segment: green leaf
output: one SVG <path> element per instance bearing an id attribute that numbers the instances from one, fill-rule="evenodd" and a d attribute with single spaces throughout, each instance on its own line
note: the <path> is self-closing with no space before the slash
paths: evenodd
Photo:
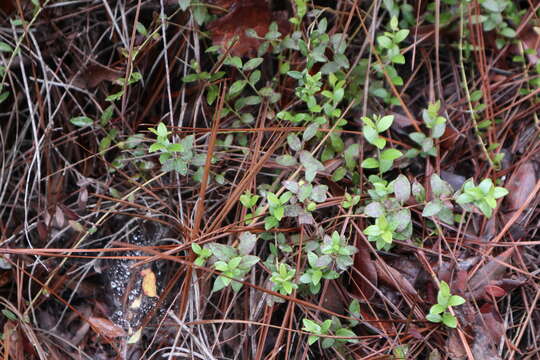
<path id="1" fill-rule="evenodd" d="M 508 190 L 502 187 L 495 187 L 493 195 L 495 199 L 497 199 L 505 196 L 509 193 Z"/>
<path id="2" fill-rule="evenodd" d="M 186 11 L 190 5 L 191 1 L 192 0 L 179 0 L 179 6 L 182 11 Z"/>
<path id="3" fill-rule="evenodd" d="M 439 291 L 444 297 L 449 298 L 450 296 L 450 289 L 448 284 L 444 281 L 440 281 L 439 287 Z"/>
<path id="4" fill-rule="evenodd" d="M 438 200 L 434 200 L 426 204 L 422 213 L 422 216 L 427 217 L 433 216 L 437 214 L 442 208 L 442 203 Z"/>
<path id="5" fill-rule="evenodd" d="M 228 57 L 225 61 L 224 63 L 227 65 L 230 65 L 235 67 L 239 69 L 242 69 L 242 65 L 243 66 L 241 58 L 237 56 L 232 56 L 234 57 Z"/>
<path id="6" fill-rule="evenodd" d="M 78 116 L 80 117 L 75 117 L 70 119 L 70 122 L 74 125 L 79 127 L 83 127 L 92 125 L 93 124 L 93 120 L 88 117 L 84 116 Z"/>
<path id="7" fill-rule="evenodd" d="M 18 319 L 16 315 L 11 311 L 7 309 L 2 309 L 2 314 L 8 319 L 13 321 L 17 321 Z"/>
<path id="8" fill-rule="evenodd" d="M 378 133 L 376 129 L 369 126 L 364 126 L 363 129 L 363 134 L 365 138 L 369 143 L 374 144 L 375 142 L 378 138 Z"/>
<path id="9" fill-rule="evenodd" d="M 160 122 L 157 127 L 157 135 L 161 137 L 167 137 L 169 133 L 167 130 L 166 126 L 164 123 Z"/>
<path id="10" fill-rule="evenodd" d="M 263 58 L 259 57 L 258 58 L 254 58 L 249 60 L 245 65 L 244 63 L 243 70 L 246 71 L 250 71 L 256 68 L 263 62 Z"/>
<path id="11" fill-rule="evenodd" d="M 456 295 L 452 295 L 449 300 L 448 303 L 449 306 L 457 306 L 461 305 L 465 303 L 465 299 L 460 296 Z"/>
<path id="12" fill-rule="evenodd" d="M 2 103 L 9 97 L 10 93 L 6 91 L 7 92 L 0 93 L 0 104 Z"/>
<path id="13" fill-rule="evenodd" d="M 228 284 L 225 282 L 230 279 L 223 278 L 225 277 L 218 276 L 214 282 L 212 292 L 216 292 L 221 290 L 227 286 Z"/>
<path id="14" fill-rule="evenodd" d="M 231 86 L 228 93 L 230 95 L 236 94 L 243 90 L 247 83 L 247 81 L 243 80 L 236 80 Z"/>
<path id="15" fill-rule="evenodd" d="M 364 168 L 370 169 L 373 168 L 378 168 L 379 166 L 379 161 L 373 158 L 367 158 L 361 163 L 361 167 Z"/>
<path id="16" fill-rule="evenodd" d="M 200 254 L 202 251 L 202 247 L 198 244 L 196 243 L 192 243 L 191 246 L 192 249 L 195 254 Z"/>
<path id="17" fill-rule="evenodd" d="M 399 54 L 397 55 L 396 55 L 391 58 L 391 62 L 393 63 L 400 64 L 405 64 L 405 57 L 403 55 Z"/>
<path id="18" fill-rule="evenodd" d="M 352 330 L 345 328 L 339 328 L 335 333 L 336 336 L 345 337 L 349 338 L 352 337 L 356 337 L 356 335 Z M 346 339 L 347 342 L 350 342 L 355 343 L 359 341 L 356 339 Z"/>
<path id="19" fill-rule="evenodd" d="M 393 44 L 392 40 L 388 37 L 383 35 L 377 37 L 377 43 L 383 48 L 389 49 Z"/>
<path id="20" fill-rule="evenodd" d="M 275 208 L 274 207 L 272 214 L 277 220 L 278 221 L 279 221 L 283 218 L 284 214 L 284 208 L 283 206 L 279 206 Z"/>
<path id="21" fill-rule="evenodd" d="M 409 199 L 409 198 L 411 194 L 411 185 L 407 177 L 401 174 L 394 180 L 393 186 L 396 199 L 402 203 Z"/>
<path id="22" fill-rule="evenodd" d="M 431 313 L 427 315 L 426 318 L 428 321 L 436 323 L 440 323 L 442 321 L 442 317 L 438 314 L 431 314 Z"/>
<path id="23" fill-rule="evenodd" d="M 271 192 L 267 192 L 266 195 L 268 201 L 270 206 L 279 206 L 282 204 L 277 196 L 277 195 Z"/>
<path id="24" fill-rule="evenodd" d="M 267 231 L 279 225 L 279 221 L 273 216 L 269 216 L 265 218 L 265 230 Z"/>
<path id="25" fill-rule="evenodd" d="M 474 199 L 472 196 L 466 193 L 462 193 L 456 198 L 456 202 L 459 204 L 464 204 L 471 203 Z"/>
<path id="26" fill-rule="evenodd" d="M 386 144 L 386 140 L 384 138 L 380 137 L 379 137 L 372 143 L 380 150 L 384 148 Z"/>
<path id="27" fill-rule="evenodd" d="M 446 307 L 440 304 L 434 304 L 430 309 L 429 313 L 432 314 L 439 314 L 443 313 L 446 309 Z"/>
<path id="28" fill-rule="evenodd" d="M 442 323 L 451 328 L 456 328 L 457 326 L 457 320 L 455 316 L 448 312 L 445 312 L 442 316 Z"/>
<path id="29" fill-rule="evenodd" d="M 409 30 L 407 29 L 404 29 L 400 30 L 394 34 L 394 41 L 397 43 L 399 43 L 406 39 L 409 34 Z"/>
<path id="30" fill-rule="evenodd" d="M 385 149 L 381 154 L 380 158 L 383 160 L 393 161 L 397 159 L 403 155 L 399 150 L 393 149 Z"/>
<path id="31" fill-rule="evenodd" d="M 394 120 L 394 115 L 389 115 L 382 117 L 377 123 L 377 131 L 380 133 L 386 131 L 392 124 Z"/>
<path id="32" fill-rule="evenodd" d="M 9 53 L 13 52 L 13 48 L 8 44 L 4 42 L 0 41 L 0 52 L 9 52 Z"/>
<path id="33" fill-rule="evenodd" d="M 507 5 L 507 1 L 497 0 L 484 0 L 481 4 L 484 8 L 492 12 L 500 13 L 501 12 L 505 9 Z"/>
<path id="34" fill-rule="evenodd" d="M 287 138 L 287 142 L 290 148 L 294 151 L 300 151 L 302 148 L 302 143 L 298 136 L 296 134 L 292 133 L 290 134 L 289 134 Z"/>
<path id="35" fill-rule="evenodd" d="M 506 27 L 501 30 L 500 31 L 499 33 L 504 36 L 510 38 L 515 38 L 517 34 L 515 30 L 509 27 Z"/>

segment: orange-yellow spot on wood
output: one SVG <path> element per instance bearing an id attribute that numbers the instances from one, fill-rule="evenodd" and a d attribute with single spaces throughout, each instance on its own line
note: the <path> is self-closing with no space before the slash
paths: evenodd
<path id="1" fill-rule="evenodd" d="M 145 295 L 149 297 L 157 297 L 156 281 L 156 277 L 152 270 L 150 269 L 144 269 L 140 272 L 143 277 L 142 284 L 142 288 Z"/>

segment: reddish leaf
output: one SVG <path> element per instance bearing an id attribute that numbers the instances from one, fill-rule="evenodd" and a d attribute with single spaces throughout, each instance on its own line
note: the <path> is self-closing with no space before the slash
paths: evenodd
<path id="1" fill-rule="evenodd" d="M 39 221 L 37 224 L 37 229 L 40 240 L 44 241 L 47 239 L 48 235 L 48 231 L 47 227 L 43 221 Z"/>
<path id="2" fill-rule="evenodd" d="M 229 7 L 229 13 L 226 15 L 208 24 L 208 29 L 211 30 L 213 43 L 227 49 L 229 41 L 238 38 L 230 52 L 234 56 L 254 55 L 263 41 L 250 37 L 246 34 L 246 30 L 251 29 L 255 30 L 259 37 L 263 37 L 268 32 L 271 21 L 276 21 L 280 32 L 283 34 L 290 32 L 288 22 L 284 21 L 278 16 L 273 17 L 269 7 L 265 0 L 256 0 L 234 1 L 227 0 L 218 2 L 224 7 Z"/>
<path id="3" fill-rule="evenodd" d="M 514 214 L 514 212 L 519 210 L 534 189 L 536 185 L 538 171 L 532 161 L 522 163 L 515 171 L 505 185 L 505 187 L 509 192 L 505 199 L 505 205 L 510 212 L 506 213 L 505 217 L 508 221 Z"/>
<path id="4" fill-rule="evenodd" d="M 91 317 L 87 319 L 91 325 L 97 332 L 103 336 L 110 338 L 114 338 L 118 337 L 125 336 L 125 333 L 123 329 L 109 320 L 105 318 L 97 317 Z"/>
<path id="5" fill-rule="evenodd" d="M 354 271 L 352 272 L 353 284 L 353 293 L 358 296 L 368 300 L 372 298 L 375 292 L 373 287 L 377 287 L 377 270 L 366 248 L 361 246 L 354 258 L 354 267 L 358 272 Z"/>
<path id="6" fill-rule="evenodd" d="M 508 263 L 509 260 L 514 248 L 510 248 L 499 255 L 494 259 L 491 260 L 484 265 L 469 279 L 469 285 L 472 292 L 469 296 L 472 298 L 477 298 L 483 295 L 485 286 L 502 278 L 507 268 L 503 263 Z"/>
<path id="7" fill-rule="evenodd" d="M 487 285 L 486 287 L 485 285 L 485 290 L 488 295 L 495 297 L 501 297 L 505 295 L 506 295 L 506 291 L 500 287 L 495 285 Z"/>

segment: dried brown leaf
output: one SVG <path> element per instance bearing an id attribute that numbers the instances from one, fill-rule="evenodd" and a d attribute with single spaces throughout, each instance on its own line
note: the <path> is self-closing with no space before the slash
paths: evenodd
<path id="1" fill-rule="evenodd" d="M 491 260 L 484 265 L 469 279 L 469 286 L 472 292 L 469 296 L 476 298 L 482 295 L 485 287 L 494 281 L 499 280 L 504 274 L 506 270 L 506 266 L 502 264 L 508 262 L 515 248 L 510 248 L 499 255 L 494 259 Z"/>
<path id="2" fill-rule="evenodd" d="M 88 317 L 88 321 L 91 325 L 97 332 L 103 336 L 110 338 L 114 338 L 118 337 L 125 336 L 125 331 L 119 326 L 115 324 L 111 321 L 105 318 L 99 317 Z"/>
<path id="3" fill-rule="evenodd" d="M 254 55 L 263 41 L 256 38 L 250 37 L 246 34 L 246 30 L 253 29 L 259 37 L 263 37 L 268 32 L 271 21 L 276 21 L 280 32 L 283 34 L 290 32 L 290 27 L 287 21 L 282 18 L 281 13 L 272 14 L 271 10 L 265 0 L 246 0 L 244 1 L 219 1 L 223 7 L 229 8 L 228 14 L 208 24 L 208 28 L 211 32 L 214 45 L 218 45 L 226 49 L 230 41 L 236 38 L 237 40 L 230 51 L 231 54 L 237 56 Z"/>

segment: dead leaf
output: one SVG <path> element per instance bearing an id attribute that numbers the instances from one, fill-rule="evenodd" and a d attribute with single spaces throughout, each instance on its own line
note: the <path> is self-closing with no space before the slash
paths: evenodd
<path id="1" fill-rule="evenodd" d="M 147 268 L 147 269 L 142 269 L 141 274 L 143 277 L 142 284 L 142 288 L 145 295 L 149 297 L 157 297 L 156 278 L 155 274 L 154 273 L 151 269 Z"/>
<path id="2" fill-rule="evenodd" d="M 487 295 L 495 297 L 501 297 L 505 295 L 506 295 L 506 291 L 500 287 L 499 287 L 495 285 L 486 285 L 485 288 Z"/>
<path id="3" fill-rule="evenodd" d="M 114 338 L 118 337 L 125 336 L 125 331 L 119 326 L 115 324 L 111 321 L 105 318 L 99 317 L 88 317 L 88 321 L 90 324 L 99 334 L 108 338 Z"/>
<path id="4" fill-rule="evenodd" d="M 491 260 L 484 265 L 470 278 L 469 285 L 471 292 L 468 296 L 475 299 L 483 295 L 485 286 L 489 285 L 492 282 L 500 279 L 506 271 L 507 267 L 502 263 L 508 263 L 509 259 L 513 252 L 514 248 L 510 248 L 499 255 L 494 259 Z"/>
<path id="5" fill-rule="evenodd" d="M 497 347 L 505 333 L 505 328 L 502 320 L 495 307 L 491 304 L 484 304 L 481 308 L 475 319 L 473 328 L 474 332 L 474 340 L 472 346 L 472 352 L 476 359 L 500 359 L 497 352 Z"/>
<path id="6" fill-rule="evenodd" d="M 446 348 L 448 355 L 451 359 L 466 359 L 467 353 L 461 340 L 457 332 L 455 331 L 451 331 L 447 339 Z"/>
<path id="7" fill-rule="evenodd" d="M 344 297 L 338 288 L 336 283 L 333 281 L 329 281 L 326 290 L 323 294 L 322 302 L 321 305 L 325 308 L 333 312 L 340 314 L 345 314 L 345 309 L 347 305 L 344 301 Z"/>
<path id="8" fill-rule="evenodd" d="M 540 57 L 540 28 L 529 25 L 519 32 L 518 36 L 522 43 L 524 50 L 536 50 L 531 52 L 527 52 L 527 56 L 528 60 L 531 64 L 536 64 Z M 521 54 L 521 50 L 516 47 L 515 52 L 517 54 Z"/>
<path id="9" fill-rule="evenodd" d="M 230 54 L 237 56 L 251 55 L 256 54 L 259 47 L 263 41 L 256 38 L 250 37 L 246 34 L 246 30 L 253 29 L 259 37 L 263 37 L 268 31 L 272 21 L 277 21 L 279 31 L 283 34 L 288 33 L 290 29 L 288 22 L 283 20 L 277 13 L 274 17 L 267 3 L 265 0 L 246 0 L 244 1 L 236 1 L 231 4 L 231 1 L 220 1 L 229 8 L 228 14 L 208 24 L 208 29 L 211 30 L 213 43 L 227 49 L 231 40 L 237 39 L 232 48 Z"/>
<path id="10" fill-rule="evenodd" d="M 505 187 L 509 192 L 504 201 L 506 208 L 511 211 L 504 214 L 507 221 L 514 215 L 515 211 L 518 211 L 523 204 L 534 189 L 536 185 L 538 172 L 533 161 L 528 161 L 519 165 L 505 185 Z M 519 223 L 519 218 L 517 222 Z"/>
<path id="11" fill-rule="evenodd" d="M 352 272 L 353 284 L 353 292 L 358 296 L 363 298 L 364 297 L 368 300 L 372 298 L 375 293 L 374 287 L 376 289 L 378 280 L 377 273 L 377 269 L 368 251 L 365 247 L 359 247 L 354 259 L 354 267 L 358 272 L 354 271 Z"/>
<path id="12" fill-rule="evenodd" d="M 122 72 L 118 70 L 110 68 L 101 64 L 91 64 L 75 79 L 74 84 L 80 87 L 85 88 L 91 89 L 97 87 L 101 82 L 106 81 L 112 82 L 123 76 Z"/>
<path id="13" fill-rule="evenodd" d="M 383 266 L 376 262 L 375 264 L 377 269 L 378 279 L 385 283 L 396 290 L 402 292 L 418 302 L 423 304 L 423 301 L 418 294 L 415 289 L 407 279 L 397 270 L 390 266 Z"/>

